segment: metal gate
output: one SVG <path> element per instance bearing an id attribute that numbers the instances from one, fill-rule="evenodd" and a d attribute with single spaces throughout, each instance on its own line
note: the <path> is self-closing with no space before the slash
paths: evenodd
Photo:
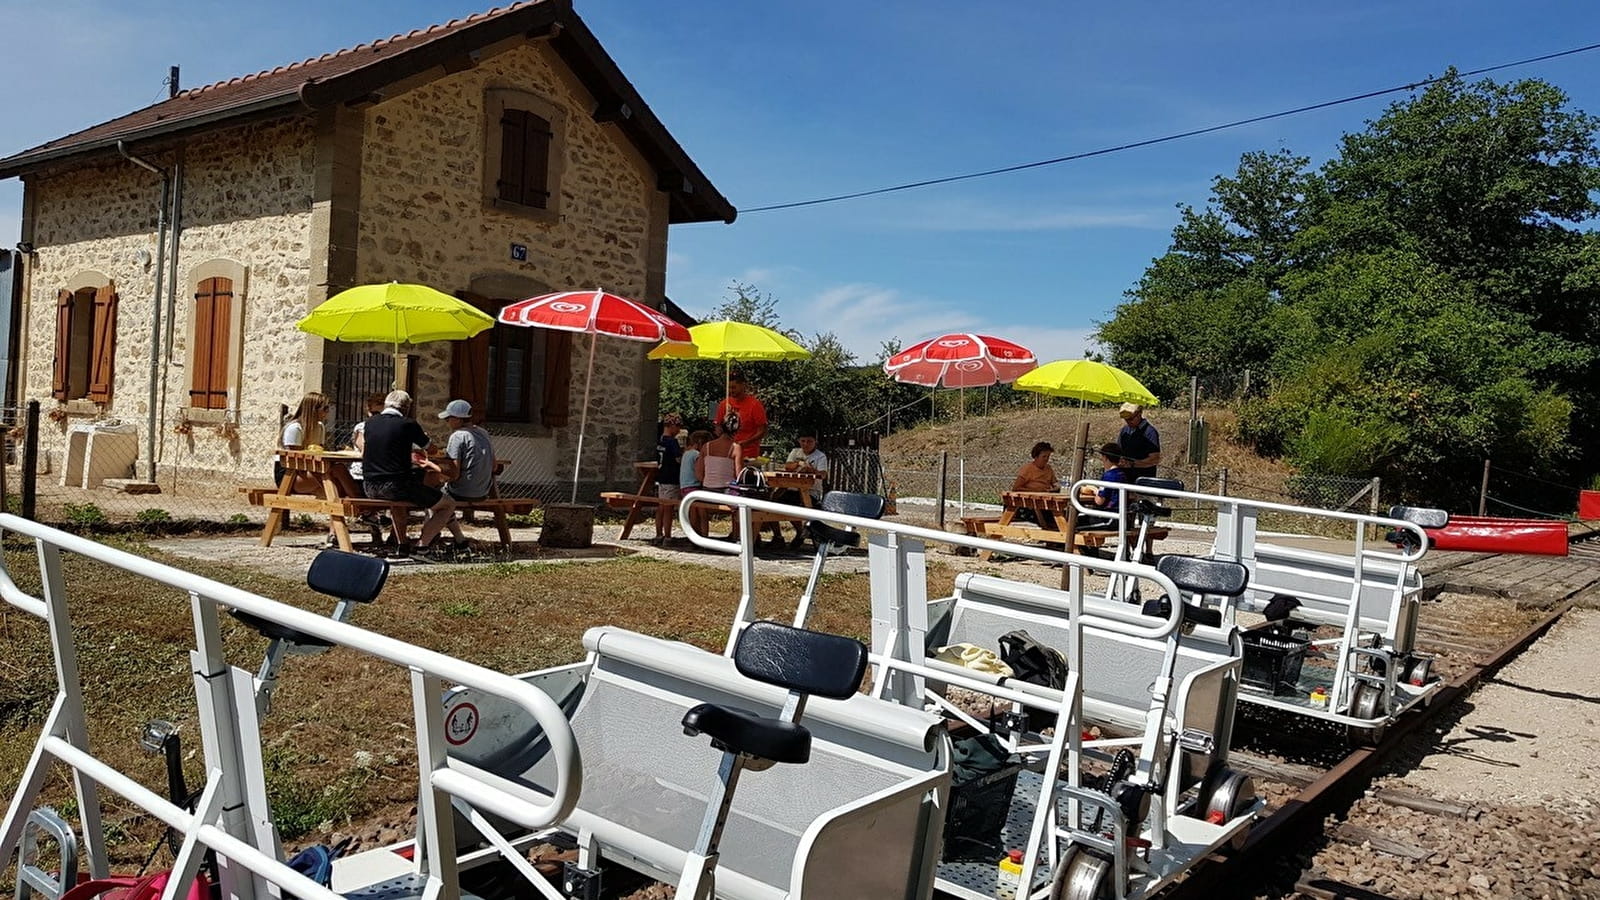
<path id="1" fill-rule="evenodd" d="M 829 458 L 828 487 L 832 490 L 844 490 L 858 493 L 883 494 L 887 489 L 878 449 L 879 433 L 868 429 L 859 430 L 829 435 L 819 441 Z"/>
<path id="2" fill-rule="evenodd" d="M 394 384 L 395 358 L 392 353 L 380 351 L 347 352 L 338 358 L 324 362 L 323 385 L 332 405 L 331 419 L 328 438 L 330 448 L 346 446 L 350 443 L 353 426 L 367 417 L 366 398 L 370 393 L 387 394 Z"/>

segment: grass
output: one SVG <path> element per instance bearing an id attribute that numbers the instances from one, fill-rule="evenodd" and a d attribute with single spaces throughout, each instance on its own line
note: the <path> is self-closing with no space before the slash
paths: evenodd
<path id="1" fill-rule="evenodd" d="M 392 578 L 378 602 L 356 611 L 354 624 L 504 672 L 526 671 L 581 660 L 581 636 L 591 626 L 610 623 L 720 652 L 739 598 L 739 577 L 729 571 L 641 557 L 580 563 L 500 563 L 445 573 Z M 286 839 L 321 840 L 327 830 L 377 815 L 403 819 L 415 801 L 415 753 L 408 672 L 340 647 L 320 655 L 288 658 L 262 732 L 275 815 Z M 188 653 L 194 641 L 187 597 L 70 554 L 64 564 L 85 693 L 92 752 L 161 794 L 166 791 L 162 761 L 135 745 L 144 721 L 167 718 L 183 729 L 190 789 L 204 785 Z M 0 796 L 13 792 L 56 691 L 53 667 L 44 623 L 0 604 Z M 297 582 L 226 564 L 167 559 L 129 534 L 102 540 L 232 585 L 326 615 L 332 602 Z M 870 630 L 866 575 L 825 574 L 811 626 L 866 639 Z M 108 792 L 101 792 L 111 827 L 113 864 L 136 867 L 161 835 L 160 827 Z M 805 585 L 805 576 L 760 577 L 758 616 L 786 621 Z M 254 671 L 266 641 L 223 614 L 222 627 L 230 662 Z M 5 551 L 8 570 L 24 592 L 39 594 L 37 564 L 30 548 L 18 542 Z M 60 807 L 72 796 L 70 781 L 58 770 L 46 785 L 44 802 Z M 930 561 L 929 595 L 949 590 L 952 574 Z"/>

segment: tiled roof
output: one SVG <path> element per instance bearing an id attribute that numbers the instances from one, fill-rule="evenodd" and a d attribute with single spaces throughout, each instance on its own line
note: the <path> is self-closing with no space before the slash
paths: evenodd
<path id="1" fill-rule="evenodd" d="M 385 86 L 439 65 L 466 60 L 473 51 L 518 34 L 553 34 L 549 42 L 600 102 L 597 118 L 604 114 L 633 140 L 658 171 L 661 186 L 673 192 L 672 221 L 732 221 L 736 213 L 651 112 L 571 7 L 571 0 L 527 0 L 264 71 L 182 91 L 177 96 L 0 160 L 0 178 L 11 177 L 51 162 L 115 153 L 117 143 L 176 137 L 246 120 L 304 113 L 381 93 Z"/>

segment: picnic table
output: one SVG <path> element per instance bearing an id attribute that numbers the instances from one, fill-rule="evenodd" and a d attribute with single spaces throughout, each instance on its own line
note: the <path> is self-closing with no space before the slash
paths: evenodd
<path id="1" fill-rule="evenodd" d="M 676 501 L 664 500 L 657 496 L 656 489 L 659 465 L 656 461 L 634 462 L 634 467 L 640 476 L 639 488 L 633 493 L 615 492 L 604 492 L 600 495 L 610 507 L 628 510 L 619 539 L 627 539 L 635 525 L 653 515 L 653 511 L 663 504 L 676 506 Z M 790 472 L 776 470 L 762 472 L 768 487 L 774 490 L 789 489 L 799 491 L 802 507 L 813 508 L 811 487 L 824 476 L 818 473 Z M 752 522 L 757 526 L 776 521 L 793 522 L 806 520 L 804 516 L 791 516 L 774 513 L 752 511 Z M 715 512 L 720 507 L 706 507 Z M 727 511 L 728 507 L 721 507 L 721 511 Z"/>
<path id="2" fill-rule="evenodd" d="M 281 449 L 277 453 L 284 472 L 274 492 L 256 488 L 242 489 L 251 503 L 271 510 L 262 531 L 261 546 L 270 546 L 290 512 L 325 515 L 330 518 L 332 531 L 340 549 L 352 551 L 348 520 L 370 513 L 387 512 L 391 517 L 397 544 L 406 545 L 407 514 L 415 507 L 403 502 L 367 498 L 349 471 L 349 465 L 362 459 L 359 451 L 316 451 Z M 511 542 L 507 513 L 527 513 L 539 504 L 534 498 L 500 498 L 496 481 L 492 481 L 488 497 L 474 501 L 458 501 L 455 509 L 465 512 L 480 511 L 492 513 L 501 546 L 509 546 Z M 317 486 L 311 494 L 295 493 L 297 485 L 309 482 Z M 435 459 L 449 473 L 454 464 L 450 459 Z M 494 473 L 502 472 L 507 460 L 496 459 Z"/>
<path id="3" fill-rule="evenodd" d="M 1074 552 L 1096 550 L 1119 533 L 1114 529 L 1085 529 L 1083 516 L 1078 519 L 1076 529 L 1069 534 L 1068 523 L 1073 508 L 1070 494 L 1057 492 L 1009 491 L 1002 494 L 1003 509 L 996 521 L 984 517 L 967 517 L 962 520 L 969 530 L 986 537 L 1058 544 L 1071 547 Z M 1039 523 L 1016 523 L 1015 518 L 1024 509 L 1036 513 L 1049 513 L 1054 520 L 1054 527 L 1047 527 Z M 1148 553 L 1154 540 L 1167 537 L 1168 529 L 1152 528 L 1147 535 L 1147 545 L 1144 549 Z M 987 561 L 991 553 L 984 550 L 979 557 Z M 1105 521 L 1097 517 L 1089 521 Z M 1135 526 L 1130 523 L 1130 534 Z"/>

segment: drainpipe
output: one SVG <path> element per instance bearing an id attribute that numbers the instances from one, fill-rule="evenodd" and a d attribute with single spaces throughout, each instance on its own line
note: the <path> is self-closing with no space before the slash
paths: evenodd
<path id="1" fill-rule="evenodd" d="M 118 151 L 126 160 L 161 176 L 161 198 L 158 210 L 158 239 L 150 347 L 148 406 L 146 441 L 146 479 L 153 484 L 156 479 L 155 439 L 157 428 L 157 382 L 161 333 L 161 313 L 163 282 L 165 272 L 166 234 L 168 225 L 167 210 L 171 194 L 171 177 L 169 172 L 129 153 L 124 142 L 119 140 L 116 145 Z"/>
<path id="2" fill-rule="evenodd" d="M 185 155 L 184 148 L 180 146 L 173 164 L 172 187 L 169 217 L 171 232 L 171 251 L 168 257 L 168 293 L 166 314 L 165 359 L 161 369 L 160 386 L 160 421 L 164 422 L 169 395 L 168 384 L 175 344 L 174 333 L 176 314 L 176 304 L 179 291 L 179 264 L 182 223 L 182 204 Z M 164 456 L 166 433 L 163 428 L 160 437 L 160 451 Z"/>

